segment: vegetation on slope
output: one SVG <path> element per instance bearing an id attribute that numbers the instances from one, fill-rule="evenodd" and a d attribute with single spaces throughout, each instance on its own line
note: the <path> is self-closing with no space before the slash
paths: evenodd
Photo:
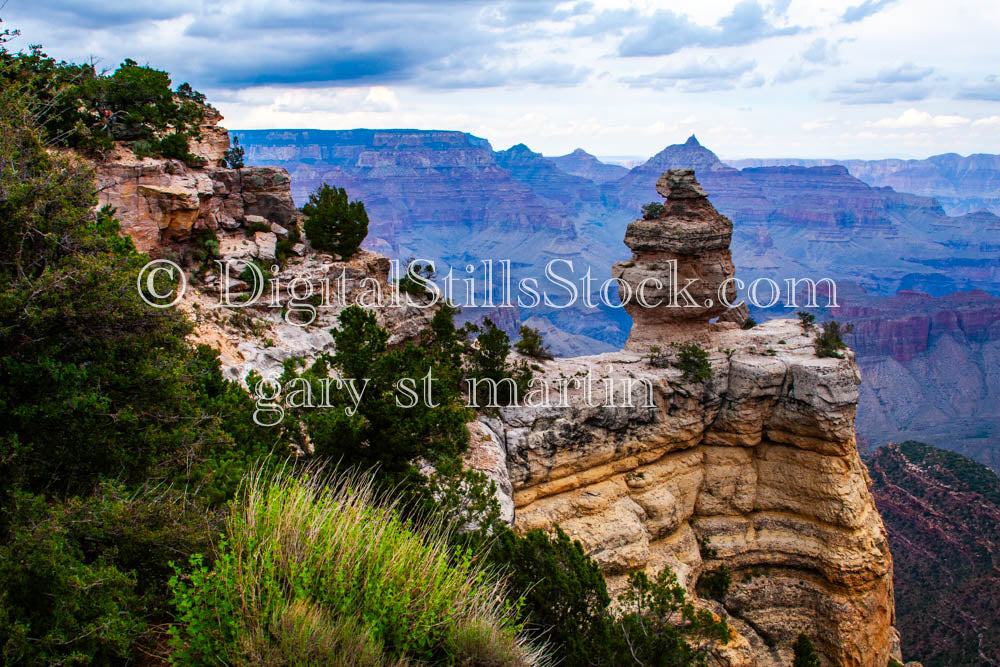
<path id="1" fill-rule="evenodd" d="M 451 552 L 446 535 L 437 527 L 415 528 L 402 520 L 391 502 L 375 491 L 372 475 L 327 476 L 316 468 L 294 475 L 285 470 L 251 473 L 226 519 L 226 537 L 210 570 L 195 556 L 193 573 L 171 582 L 180 616 L 173 632 L 174 660 L 181 664 L 227 663 L 384 665 L 411 660 L 437 663 L 507 665 L 541 664 L 539 652 L 519 638 L 513 608 L 504 604 L 503 581 L 473 562 L 470 551 Z"/>
<path id="2" fill-rule="evenodd" d="M 873 482 L 872 492 L 888 532 L 894 563 L 894 584 L 898 626 L 905 659 L 920 661 L 929 667 L 1000 663 L 1000 479 L 991 469 L 956 453 L 913 442 L 888 445 L 877 451 L 868 463 Z"/>

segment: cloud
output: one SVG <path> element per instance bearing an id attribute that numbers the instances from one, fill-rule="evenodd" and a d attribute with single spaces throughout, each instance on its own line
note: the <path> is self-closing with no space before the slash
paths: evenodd
<path id="1" fill-rule="evenodd" d="M 639 88 L 661 88 L 678 86 L 684 92 L 703 92 L 732 89 L 742 77 L 753 72 L 756 66 L 755 60 L 737 60 L 724 64 L 719 63 L 715 58 L 710 57 L 702 62 L 692 62 L 682 66 L 633 77 L 622 78 L 622 81 L 632 87 Z M 747 77 L 745 84 L 752 88 L 757 82 L 756 77 Z"/>
<path id="2" fill-rule="evenodd" d="M 972 123 L 973 126 L 978 127 L 1000 127 L 1000 115 L 995 115 L 991 116 L 978 119 Z"/>
<path id="3" fill-rule="evenodd" d="M 956 96 L 958 99 L 992 101 L 1000 101 L 1000 79 L 995 75 L 989 75 L 982 84 L 961 88 Z"/>
<path id="4" fill-rule="evenodd" d="M 797 63 L 789 63 L 778 72 L 774 78 L 774 82 L 780 84 L 793 82 L 821 74 L 822 70 L 815 68 L 809 68 Z"/>
<path id="5" fill-rule="evenodd" d="M 875 127 L 896 129 L 911 128 L 933 128 L 946 129 L 969 124 L 971 119 L 958 115 L 933 115 L 927 112 L 920 111 L 914 108 L 909 108 L 898 116 L 884 118 L 871 124 Z"/>
<path id="6" fill-rule="evenodd" d="M 880 70 L 877 74 L 871 77 L 861 78 L 857 80 L 860 83 L 881 83 L 885 84 L 904 83 L 911 83 L 921 81 L 934 72 L 934 67 L 920 67 L 908 62 L 896 67 Z"/>
<path id="7" fill-rule="evenodd" d="M 767 10 L 755 0 L 743 0 L 736 5 L 731 13 L 719 20 L 714 27 L 700 25 L 693 22 L 686 16 L 669 10 L 658 10 L 647 22 L 647 28 L 631 34 L 622 41 L 618 53 L 624 57 L 669 55 L 689 46 L 718 47 L 745 45 L 772 37 L 795 34 L 803 30 L 798 26 L 778 27 L 769 20 Z"/>
<path id="8" fill-rule="evenodd" d="M 841 18 L 844 23 L 852 23 L 860 21 L 881 11 L 886 7 L 895 2 L 897 0 L 865 0 L 862 4 L 850 7 L 845 10 Z"/>
<path id="9" fill-rule="evenodd" d="M 16 0 L 16 11 L 6 10 L 4 18 L 20 26 L 30 21 L 60 28 L 63 44 L 77 53 L 78 59 L 92 54 L 116 63 L 126 55 L 171 71 L 176 80 L 211 89 L 270 85 L 304 87 L 391 85 L 405 81 L 431 88 L 502 86 L 527 83 L 563 85 L 582 81 L 590 71 L 585 68 L 548 61 L 517 64 L 513 48 L 531 32 L 525 26 L 592 10 L 586 2 L 561 10 L 559 0 L 509 0 L 503 3 L 455 0 L 362 0 L 275 2 L 268 0 L 156 0 L 55 0 L 44 2 Z M 71 25 L 89 28 L 84 42 L 68 30 Z"/>
<path id="10" fill-rule="evenodd" d="M 801 54 L 801 58 L 805 61 L 816 65 L 823 64 L 828 65 L 837 64 L 838 60 L 837 55 L 837 46 L 828 42 L 825 38 L 820 38 L 813 41 Z"/>
<path id="11" fill-rule="evenodd" d="M 635 8 L 627 9 L 612 9 L 604 10 L 597 14 L 592 15 L 593 20 L 586 22 L 578 22 L 570 33 L 571 37 L 588 37 L 620 34 L 624 28 L 635 26 L 639 20 L 640 14 Z"/>
<path id="12" fill-rule="evenodd" d="M 898 66 L 881 70 L 873 75 L 856 79 L 853 83 L 847 83 L 836 86 L 829 99 L 847 104 L 877 104 L 901 101 L 913 102 L 925 99 L 931 94 L 931 86 L 922 82 L 934 72 L 934 67 L 919 67 L 911 63 L 905 63 Z"/>

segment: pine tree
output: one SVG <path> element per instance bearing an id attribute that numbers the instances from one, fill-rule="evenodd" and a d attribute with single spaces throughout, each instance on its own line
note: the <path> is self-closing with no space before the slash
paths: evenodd
<path id="1" fill-rule="evenodd" d="M 301 209 L 305 216 L 304 230 L 313 247 L 318 250 L 336 253 L 347 259 L 358 251 L 361 243 L 367 235 L 369 220 L 363 203 L 357 200 L 349 202 L 347 192 L 342 188 L 334 188 L 325 183 L 315 192 L 309 196 L 309 202 Z"/>

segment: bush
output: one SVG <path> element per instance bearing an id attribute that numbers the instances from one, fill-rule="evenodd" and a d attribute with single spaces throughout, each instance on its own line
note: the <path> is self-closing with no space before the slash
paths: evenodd
<path id="1" fill-rule="evenodd" d="M 646 220 L 653 220 L 663 216 L 665 211 L 665 207 L 663 203 L 654 201 L 642 207 L 643 219 Z"/>
<path id="2" fill-rule="evenodd" d="M 45 110 L 46 118 L 41 130 L 45 142 L 95 152 L 109 150 L 114 141 L 131 141 L 138 155 L 160 155 L 158 138 L 169 130 L 176 134 L 188 136 L 197 133 L 205 112 L 204 97 L 183 83 L 172 91 L 168 73 L 126 59 L 111 75 L 97 73 L 92 64 L 79 65 L 55 60 L 46 55 L 39 46 L 32 46 L 27 52 L 13 53 L 0 48 L 0 85 L 21 91 L 32 99 L 37 110 Z M 175 145 L 168 148 L 176 154 L 187 153 L 186 139 L 183 152 Z"/>
<path id="3" fill-rule="evenodd" d="M 837 322 L 832 320 L 823 324 L 820 333 L 817 337 L 815 343 L 815 350 L 818 357 L 830 357 L 842 359 L 844 358 L 840 351 L 848 347 L 841 337 L 853 331 L 853 325 L 849 324 L 845 325 L 841 325 Z"/>
<path id="4" fill-rule="evenodd" d="M 369 220 L 363 203 L 357 200 L 349 202 L 347 192 L 342 188 L 333 188 L 324 183 L 316 192 L 310 195 L 309 202 L 301 209 L 305 216 L 304 230 L 313 247 L 320 251 L 336 253 L 346 259 L 350 257 L 360 249 L 360 245 L 367 235 Z"/>
<path id="5" fill-rule="evenodd" d="M 798 636 L 793 646 L 793 652 L 794 658 L 793 663 L 793 667 L 820 667 L 821 664 L 817 653 L 813 644 L 808 636 L 801 632 Z"/>
<path id="6" fill-rule="evenodd" d="M 407 261 L 407 270 L 399 279 L 398 285 L 401 292 L 417 297 L 423 297 L 428 291 L 425 285 L 411 275 L 411 273 L 421 277 L 425 281 L 429 281 L 433 279 L 434 275 L 434 271 L 430 265 L 425 265 L 414 262 L 412 259 Z"/>
<path id="7" fill-rule="evenodd" d="M 371 475 L 326 476 L 315 467 L 295 476 L 286 470 L 249 475 L 226 521 L 226 541 L 211 569 L 199 557 L 191 558 L 191 571 L 171 579 L 178 620 L 171 630 L 172 661 L 183 664 L 211 662 L 273 664 L 329 664 L 345 654 L 359 656 L 362 664 L 384 664 L 400 659 L 458 664 L 525 665 L 539 659 L 539 651 L 523 639 L 512 608 L 503 602 L 503 581 L 474 563 L 469 552 L 451 558 L 444 535 L 432 529 L 415 530 L 398 517 L 391 502 L 374 492 Z M 498 662 L 485 663 L 486 655 Z"/>
<path id="8" fill-rule="evenodd" d="M 814 327 L 815 323 L 815 315 L 804 311 L 798 311 L 797 315 L 804 330 L 809 331 Z"/>
<path id="9" fill-rule="evenodd" d="M 715 617 L 711 611 L 704 609 L 698 610 L 687 598 L 686 592 L 669 568 L 663 568 L 652 581 L 642 570 L 629 575 L 630 587 L 619 598 L 622 614 L 619 621 L 627 649 L 621 656 L 619 664 L 666 665 L 704 665 L 710 651 L 715 643 L 726 644 L 731 636 L 727 621 Z M 634 657 L 635 663 L 627 662 L 627 657 Z"/>
<path id="10" fill-rule="evenodd" d="M 546 360 L 553 359 L 553 356 L 544 342 L 542 335 L 538 330 L 522 324 L 519 329 L 520 340 L 514 346 L 517 351 L 522 354 L 529 357 Z"/>
<path id="11" fill-rule="evenodd" d="M 751 317 L 747 317 L 742 326 L 742 330 L 748 330 L 757 326 L 757 323 L 755 319 Z"/>
<path id="12" fill-rule="evenodd" d="M 525 364 L 511 364 L 507 361 L 511 348 L 509 336 L 494 324 L 491 319 L 485 317 L 483 327 L 470 326 L 472 331 L 478 333 L 475 344 L 467 354 L 468 370 L 466 375 L 467 385 L 470 392 L 470 403 L 475 407 L 489 407 L 495 397 L 496 405 L 507 405 L 520 401 L 532 377 L 531 369 Z M 496 389 L 496 397 L 492 396 L 494 385 Z"/>
<path id="13" fill-rule="evenodd" d="M 699 579 L 697 585 L 697 589 L 701 595 L 718 601 L 722 601 L 728 593 L 732 581 L 731 574 L 727 566 L 723 565 L 717 569 L 706 572 Z"/>
<path id="14" fill-rule="evenodd" d="M 677 352 L 677 358 L 674 362 L 674 366 L 682 371 L 682 377 L 687 381 L 706 381 L 712 378 L 712 367 L 708 357 L 708 352 L 697 343 L 674 343 L 670 344 Z"/>
<path id="15" fill-rule="evenodd" d="M 488 557 L 494 565 L 509 572 L 508 581 L 509 596 L 513 600 L 523 600 L 522 612 L 527 623 L 545 636 L 565 665 L 588 665 L 613 664 L 617 648 L 622 648 L 609 607 L 611 600 L 598 564 L 585 554 L 580 541 L 573 541 L 557 526 L 556 534 L 551 538 L 540 530 L 531 530 L 521 538 L 508 529 L 502 529 Z"/>

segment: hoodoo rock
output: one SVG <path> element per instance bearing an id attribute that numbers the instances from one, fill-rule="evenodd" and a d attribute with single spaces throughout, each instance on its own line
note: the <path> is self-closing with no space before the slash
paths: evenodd
<path id="1" fill-rule="evenodd" d="M 852 351 L 839 358 L 818 358 L 815 352 L 816 331 L 793 320 L 773 320 L 749 330 L 708 320 L 726 311 L 715 304 L 675 315 L 676 308 L 630 308 L 634 323 L 628 348 L 622 352 L 541 362 L 536 377 L 539 386 L 554 387 L 549 407 L 513 405 L 480 420 L 480 429 L 494 435 L 474 442 L 502 444 L 487 454 L 502 453 L 513 498 L 515 530 L 552 529 L 557 525 L 578 540 L 603 569 L 613 594 L 623 589 L 629 572 L 641 569 L 652 575 L 669 566 L 700 604 L 726 618 L 735 632 L 728 644 L 718 647 L 712 665 L 786 665 L 792 662 L 792 645 L 800 633 L 807 633 L 828 665 L 885 667 L 895 644 L 892 568 L 886 533 L 869 491 L 870 480 L 856 448 L 854 421 L 860 379 Z M 663 273 L 652 265 L 677 259 L 681 275 L 698 276 L 711 292 L 734 274 L 728 248 L 733 225 L 712 207 L 690 170 L 670 170 L 658 182 L 667 209 L 659 219 L 632 222 L 625 237 L 636 256 L 615 270 L 630 286 Z M 707 354 L 711 372 L 698 378 L 687 372 L 672 342 L 697 340 Z M 719 601 L 697 597 L 699 579 L 723 566 L 732 573 L 732 585 Z"/>
<path id="2" fill-rule="evenodd" d="M 692 169 L 670 169 L 656 183 L 657 192 L 666 199 L 661 213 L 655 218 L 636 220 L 626 228 L 625 243 L 633 252 L 633 259 L 615 264 L 612 274 L 620 280 L 620 296 L 634 322 L 626 348 L 640 350 L 665 342 L 700 338 L 714 327 L 708 327 L 709 320 L 720 316 L 741 323 L 746 315 L 745 309 L 730 309 L 727 304 L 735 302 L 734 269 L 730 248 L 733 227 L 731 221 L 716 210 L 699 184 Z"/>

